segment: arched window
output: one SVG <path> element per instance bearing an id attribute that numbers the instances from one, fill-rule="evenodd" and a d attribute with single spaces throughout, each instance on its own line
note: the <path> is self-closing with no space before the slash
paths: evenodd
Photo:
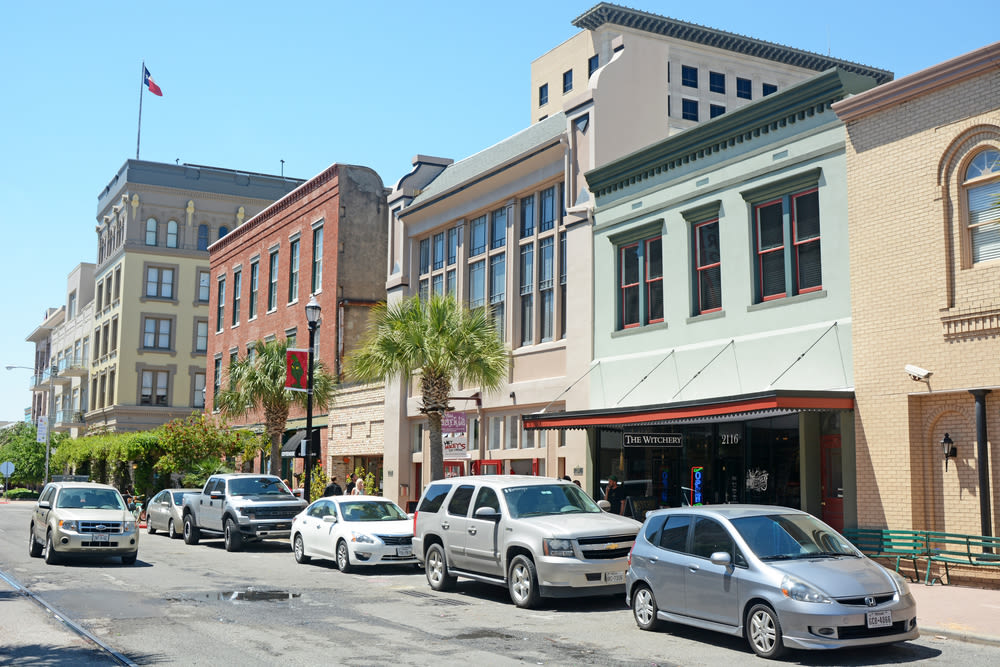
<path id="1" fill-rule="evenodd" d="M 218 233 L 218 238 L 221 239 L 228 234 L 229 230 L 228 227 L 224 226 L 220 226 Z"/>
<path id="2" fill-rule="evenodd" d="M 153 218 L 148 218 L 146 225 L 146 235 L 145 244 L 148 246 L 157 246 L 157 221 Z"/>
<path id="3" fill-rule="evenodd" d="M 1000 151 L 990 149 L 978 153 L 967 168 L 963 185 L 967 192 L 968 224 L 973 263 L 1000 259 Z"/>
<path id="4" fill-rule="evenodd" d="M 209 242 L 209 232 L 207 224 L 200 224 L 198 230 L 197 249 L 203 251 L 207 250 Z"/>
<path id="5" fill-rule="evenodd" d="M 167 248 L 178 248 L 178 223 L 173 220 L 169 220 L 167 227 Z"/>

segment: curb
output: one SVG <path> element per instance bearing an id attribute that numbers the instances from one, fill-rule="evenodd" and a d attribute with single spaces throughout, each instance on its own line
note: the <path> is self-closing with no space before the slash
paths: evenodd
<path id="1" fill-rule="evenodd" d="M 965 632 L 931 626 L 924 626 L 917 624 L 921 634 L 921 638 L 927 638 L 936 637 L 984 645 L 1000 647 L 1000 637 L 969 632 Z"/>

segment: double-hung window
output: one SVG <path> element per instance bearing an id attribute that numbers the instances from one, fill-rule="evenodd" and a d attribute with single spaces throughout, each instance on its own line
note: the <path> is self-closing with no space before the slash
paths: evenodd
<path id="1" fill-rule="evenodd" d="M 174 219 L 167 222 L 167 233 L 166 244 L 168 248 L 178 248 L 178 224 Z"/>
<path id="2" fill-rule="evenodd" d="M 288 303 L 292 303 L 298 300 L 299 255 L 300 240 L 297 238 L 289 242 L 289 278 Z"/>
<path id="3" fill-rule="evenodd" d="M 562 77 L 563 81 L 563 92 L 564 94 L 572 91 L 573 87 L 573 70 L 568 70 L 564 72 Z"/>
<path id="4" fill-rule="evenodd" d="M 148 297 L 168 299 L 173 299 L 174 270 L 171 268 L 147 267 L 146 272 L 146 284 L 145 295 Z"/>
<path id="5" fill-rule="evenodd" d="M 210 299 L 210 271 L 198 271 L 198 301 L 204 303 L 208 303 Z"/>
<path id="6" fill-rule="evenodd" d="M 275 309 L 277 304 L 278 278 L 279 262 L 279 253 L 278 249 L 272 249 L 269 254 L 268 298 L 267 308 L 269 312 Z"/>
<path id="7" fill-rule="evenodd" d="M 726 78 L 724 73 L 710 71 L 709 84 L 710 91 L 716 93 L 725 94 L 726 90 L 725 79 Z"/>
<path id="8" fill-rule="evenodd" d="M 548 102 L 548 83 L 539 86 L 538 91 L 538 106 L 545 106 Z"/>
<path id="9" fill-rule="evenodd" d="M 757 301 L 767 301 L 822 289 L 820 216 L 818 188 L 807 189 L 773 198 L 754 205 L 754 230 Z"/>
<path id="10" fill-rule="evenodd" d="M 419 241 L 419 272 L 418 295 L 421 300 L 427 299 L 433 294 L 441 296 L 447 294 L 456 295 L 457 285 L 457 262 L 461 233 L 461 227 L 452 227 Z"/>
<path id="11" fill-rule="evenodd" d="M 662 254 L 662 237 L 658 235 L 620 245 L 618 252 L 618 272 L 619 330 L 664 321 L 663 269 Z"/>
<path id="12" fill-rule="evenodd" d="M 506 279 L 506 253 L 498 253 L 490 256 L 489 296 L 489 302 L 494 324 L 501 338 L 504 339 L 505 327 Z"/>
<path id="13" fill-rule="evenodd" d="M 682 86 L 696 88 L 698 88 L 698 69 L 692 66 L 682 65 Z"/>
<path id="14" fill-rule="evenodd" d="M 565 336 L 565 323 L 561 318 L 557 322 L 557 311 L 560 315 L 565 302 L 565 293 L 561 288 L 565 263 L 562 252 L 564 235 L 562 226 L 561 186 L 552 185 L 520 198 L 516 210 L 519 214 L 518 229 L 518 248 L 517 263 L 513 266 L 518 272 L 513 281 L 520 302 L 515 310 L 515 339 L 521 347 L 551 341 Z"/>
<path id="15" fill-rule="evenodd" d="M 141 385 L 140 404 L 145 405 L 149 405 L 164 406 L 168 405 L 168 390 L 169 372 L 164 370 L 160 371 L 143 370 L 141 374 Z"/>
<path id="16" fill-rule="evenodd" d="M 986 150 L 977 154 L 966 169 L 963 185 L 967 198 L 966 202 L 968 209 L 968 240 L 973 263 L 1000 259 L 1000 209 L 997 205 L 1000 199 L 1000 151 Z"/>
<path id="17" fill-rule="evenodd" d="M 530 243 L 520 246 L 520 313 L 521 335 L 521 345 L 528 345 L 532 343 L 534 338 L 534 312 L 533 293 L 535 281 L 534 272 L 534 243 Z"/>
<path id="18" fill-rule="evenodd" d="M 257 315 L 258 294 L 259 280 L 259 261 L 254 260 L 250 266 L 250 286 L 248 309 L 248 319 L 253 320 Z"/>
<path id="19" fill-rule="evenodd" d="M 196 320 L 195 345 L 195 352 L 202 353 L 207 352 L 208 328 L 208 320 Z"/>
<path id="20" fill-rule="evenodd" d="M 236 270 L 233 274 L 233 287 L 232 291 L 233 295 L 233 300 L 232 325 L 235 326 L 239 324 L 240 320 L 239 312 L 241 299 L 242 285 L 242 270 Z"/>
<path id="21" fill-rule="evenodd" d="M 694 242 L 696 297 L 695 314 L 702 314 L 721 310 L 722 306 L 721 293 L 721 260 L 719 238 L 719 219 L 714 219 L 699 223 L 694 225 Z"/>
<path id="22" fill-rule="evenodd" d="M 150 246 L 156 246 L 158 242 L 158 224 L 155 218 L 149 218 L 146 222 L 145 245 Z"/>
<path id="23" fill-rule="evenodd" d="M 224 276 L 219 276 L 217 284 L 217 304 L 216 331 L 220 333 L 223 329 L 224 323 L 224 310 L 226 294 L 226 282 Z"/>
<path id="24" fill-rule="evenodd" d="M 207 224 L 202 224 L 198 226 L 197 239 L 197 249 L 206 252 L 209 244 L 209 229 Z"/>
<path id="25" fill-rule="evenodd" d="M 323 226 L 321 225 L 313 229 L 312 260 L 311 293 L 315 294 L 321 290 L 322 286 L 323 252 Z"/>
<path id="26" fill-rule="evenodd" d="M 596 53 L 588 59 L 588 79 L 599 67 L 599 57 Z"/>
<path id="27" fill-rule="evenodd" d="M 145 317 L 143 323 L 143 347 L 146 349 L 167 350 L 171 350 L 171 330 L 172 320 L 167 318 Z"/>

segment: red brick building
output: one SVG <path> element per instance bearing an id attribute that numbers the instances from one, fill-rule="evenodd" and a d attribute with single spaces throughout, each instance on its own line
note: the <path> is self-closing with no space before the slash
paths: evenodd
<path id="1" fill-rule="evenodd" d="M 206 409 L 214 409 L 214 398 L 233 360 L 243 357 L 257 340 L 294 338 L 296 347 L 308 347 L 308 328 L 304 308 L 313 293 L 322 308 L 322 323 L 316 334 L 316 359 L 322 360 L 333 373 L 342 376 L 344 354 L 353 348 L 366 326 L 370 307 L 385 297 L 387 230 L 386 191 L 379 176 L 368 167 L 334 164 L 210 246 L 211 293 L 207 362 Z M 353 402 L 358 393 L 345 386 L 335 399 L 336 411 L 331 423 L 349 425 L 348 429 L 335 428 L 345 442 L 330 441 L 329 406 L 314 405 L 313 426 L 319 429 L 324 468 L 340 474 L 358 464 L 374 470 L 377 479 L 381 479 L 381 455 L 374 460 L 371 451 L 382 452 L 382 415 L 370 411 L 370 397 L 364 395 L 356 407 Z M 293 407 L 286 428 L 285 441 L 305 425 L 305 411 Z M 262 411 L 255 411 L 232 425 L 263 432 L 264 427 Z M 282 472 L 285 478 L 302 471 L 302 460 L 283 455 Z M 363 447 L 352 436 L 355 432 L 367 434 Z M 253 468 L 266 470 L 266 460 L 258 459 Z"/>

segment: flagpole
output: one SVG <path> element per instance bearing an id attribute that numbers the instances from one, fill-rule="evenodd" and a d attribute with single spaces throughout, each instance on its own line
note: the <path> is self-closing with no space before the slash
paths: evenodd
<path id="1" fill-rule="evenodd" d="M 142 62 L 140 76 L 140 93 L 139 110 L 138 121 L 137 142 L 136 159 L 139 160 L 139 153 L 141 134 L 141 117 L 145 70 L 144 59 Z"/>

